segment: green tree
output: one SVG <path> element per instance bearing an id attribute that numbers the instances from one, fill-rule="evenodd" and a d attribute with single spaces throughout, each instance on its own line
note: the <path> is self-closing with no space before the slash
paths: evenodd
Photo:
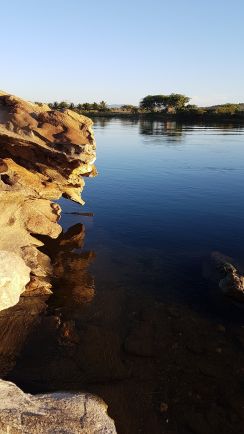
<path id="1" fill-rule="evenodd" d="M 127 112 L 133 113 L 137 113 L 139 110 L 140 109 L 136 106 L 132 105 L 127 104 L 129 105 L 125 105 L 121 106 L 121 110 Z"/>
<path id="2" fill-rule="evenodd" d="M 102 111 L 108 111 L 108 107 L 106 102 L 102 100 L 99 104 L 99 110 Z"/>
<path id="3" fill-rule="evenodd" d="M 162 111 L 166 109 L 167 108 L 168 100 L 169 96 L 165 95 L 149 95 L 145 97 L 144 97 L 140 104 L 140 107 L 143 109 L 153 112 L 158 111 Z"/>
<path id="4" fill-rule="evenodd" d="M 162 110 L 164 106 L 166 98 L 166 96 L 164 95 L 146 95 L 148 96 L 144 97 L 140 103 L 140 107 L 145 110 L 153 112 L 157 110 Z"/>
<path id="5" fill-rule="evenodd" d="M 83 103 L 83 108 L 85 111 L 89 111 L 91 108 L 91 104 L 89 103 Z"/>
<path id="6" fill-rule="evenodd" d="M 230 115 L 234 114 L 239 111 L 239 105 L 237 104 L 228 103 L 226 104 L 221 105 L 216 108 L 215 112 L 219 114 L 230 114 Z"/>
<path id="7" fill-rule="evenodd" d="M 166 104 L 166 108 L 167 112 L 175 112 L 178 110 L 183 108 L 190 100 L 190 98 L 182 94 L 177 94 L 171 93 L 173 94 L 168 95 Z"/>
<path id="8" fill-rule="evenodd" d="M 56 100 L 54 103 L 50 103 L 48 104 L 51 109 L 56 110 L 58 109 L 59 105 L 59 104 Z"/>
<path id="9" fill-rule="evenodd" d="M 64 109 L 68 109 L 69 108 L 69 104 L 67 102 L 63 101 L 61 101 L 58 106 L 58 109 L 62 109 L 60 110 Z"/>
<path id="10" fill-rule="evenodd" d="M 80 112 L 83 110 L 84 110 L 84 108 L 83 104 L 79 103 L 76 107 L 77 111 Z"/>
<path id="11" fill-rule="evenodd" d="M 97 111 L 99 110 L 99 104 L 95 102 L 92 104 L 92 110 Z"/>
<path id="12" fill-rule="evenodd" d="M 164 110 L 168 112 L 174 112 L 181 108 L 190 101 L 190 98 L 184 95 L 180 94 L 173 94 L 173 93 L 169 95 L 149 95 L 143 98 L 139 106 L 143 109 L 154 112 L 155 111 L 162 111 Z"/>

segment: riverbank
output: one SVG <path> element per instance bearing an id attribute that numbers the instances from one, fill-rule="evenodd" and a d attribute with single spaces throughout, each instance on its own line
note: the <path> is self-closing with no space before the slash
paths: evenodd
<path id="1" fill-rule="evenodd" d="M 98 164 L 99 176 L 92 179 L 86 178 L 86 189 L 79 174 L 93 174 L 96 149 L 90 120 L 69 110 L 56 112 L 44 106 L 27 105 L 4 96 L 2 107 L 10 122 L 2 126 L 2 147 L 1 162 L 2 196 L 6 197 L 1 215 L 2 233 L 5 237 L 5 250 L 20 248 L 19 253 L 32 276 L 29 291 L 22 294 L 18 303 L 0 312 L 0 379 L 0 394 L 1 398 L 0 417 L 4 432 L 17 421 L 26 432 L 45 432 L 48 426 L 52 432 L 63 427 L 69 433 L 94 433 L 99 423 L 102 427 L 99 432 L 115 433 L 114 419 L 118 433 L 213 434 L 236 434 L 243 431 L 243 415 L 242 380 L 244 330 L 242 306 L 226 292 L 232 280 L 219 282 L 220 267 L 212 264 L 211 258 L 223 258 L 217 251 L 231 256 L 222 268 L 230 270 L 235 281 L 241 282 L 244 271 L 242 246 L 244 242 L 242 193 L 243 179 L 243 145 L 244 129 L 230 122 L 218 126 L 169 120 L 101 117 L 94 119 L 94 127 L 99 153 Z M 10 276 L 19 274 L 17 267 L 6 260 Z M 81 210 L 80 191 L 87 202 Z M 103 400 L 96 401 L 99 395 L 108 405 L 108 416 Z M 48 285 L 49 291 L 43 292 L 44 279 Z M 12 398 L 9 402 L 5 398 L 9 390 Z M 231 264 L 238 266 L 239 274 Z M 8 110 L 8 101 L 13 107 Z"/>
<path id="2" fill-rule="evenodd" d="M 65 234 L 59 223 L 61 208 L 56 202 L 62 195 L 80 205 L 84 204 L 81 195 L 84 185 L 83 176 L 93 176 L 95 171 L 96 147 L 91 120 L 72 111 L 51 111 L 47 105 L 30 103 L 8 93 L 0 92 L 0 196 L 2 207 L 0 215 L 1 238 L 0 243 L 0 321 L 1 325 L 0 366 L 0 433 L 27 433 L 65 432 L 69 434 L 81 433 L 90 434 L 96 432 L 116 434 L 115 424 L 107 414 L 107 406 L 102 400 L 87 393 L 81 388 L 80 393 L 59 393 L 60 388 L 53 394 L 37 396 L 27 395 L 13 383 L 6 381 L 6 377 L 16 365 L 30 335 L 47 311 L 49 299 L 53 291 L 53 277 L 65 274 L 73 278 L 72 282 L 64 282 L 70 291 L 74 291 L 77 300 L 83 303 L 89 289 L 81 282 L 82 272 L 82 262 L 76 257 L 70 259 L 69 265 L 65 262 L 67 245 L 82 244 L 84 231 L 81 224 Z M 70 323 L 60 316 L 54 314 L 54 333 L 61 331 L 61 340 L 70 336 Z M 55 254 L 52 258 L 42 249 L 53 239 Z M 40 379 L 41 369 L 39 362 L 32 360 L 31 366 L 37 370 Z M 47 340 L 42 334 L 41 352 L 45 353 Z M 80 274 L 75 273 L 77 264 L 81 270 Z M 67 273 L 65 266 L 70 267 Z"/>
<path id="3" fill-rule="evenodd" d="M 229 115 L 231 114 L 226 114 L 226 115 L 214 113 L 213 114 L 207 113 L 203 114 L 181 113 L 172 114 L 158 113 L 135 113 L 106 111 L 102 112 L 83 111 L 80 113 L 92 119 L 100 118 L 104 118 L 131 119 L 136 120 L 143 119 L 163 121 L 167 122 L 168 121 L 188 122 L 191 123 L 195 122 L 202 123 L 210 123 L 214 122 L 223 123 L 231 122 L 244 124 L 244 113 Z"/>

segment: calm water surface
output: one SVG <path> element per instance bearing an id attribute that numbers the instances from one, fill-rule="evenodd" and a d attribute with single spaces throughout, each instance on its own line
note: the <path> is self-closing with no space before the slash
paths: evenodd
<path id="1" fill-rule="evenodd" d="M 212 251 L 217 251 L 232 258 L 244 273 L 244 127 L 232 126 L 193 126 L 159 122 L 99 119 L 95 123 L 98 177 L 87 180 L 83 195 L 86 202 L 85 208 L 62 198 L 62 224 L 66 232 L 48 246 L 54 269 L 53 295 L 48 298 L 22 297 L 18 305 L 0 314 L 1 346 L 0 368 L 2 376 L 16 383 L 28 392 L 67 390 L 85 391 L 97 394 L 107 402 L 110 414 L 114 419 L 119 434 L 242 434 L 244 423 L 244 334 L 242 306 L 223 295 L 213 277 L 209 262 Z"/>
<path id="2" fill-rule="evenodd" d="M 81 210 L 81 206 L 62 200 L 63 216 L 61 222 L 65 228 L 82 220 L 86 227 L 85 249 L 96 251 L 96 258 L 91 268 L 97 287 L 101 283 L 106 284 L 119 283 L 127 288 L 139 288 L 141 292 L 146 292 L 167 298 L 179 297 L 186 302 L 196 302 L 208 312 L 219 308 L 219 301 L 217 306 L 209 305 L 207 285 L 202 275 L 202 267 L 205 259 L 210 257 L 212 251 L 218 251 L 233 258 L 236 263 L 242 264 L 244 260 L 244 197 L 243 193 L 244 177 L 244 127 L 226 125 L 218 126 L 196 126 L 178 125 L 173 122 L 162 122 L 118 120 L 97 120 L 94 127 L 97 144 L 97 167 L 100 175 L 94 179 L 88 179 L 83 194 L 86 204 Z M 94 217 L 83 218 L 67 212 L 94 212 Z"/>

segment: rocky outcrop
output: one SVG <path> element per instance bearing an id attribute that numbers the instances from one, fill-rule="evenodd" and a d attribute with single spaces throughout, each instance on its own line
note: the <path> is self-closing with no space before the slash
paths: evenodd
<path id="1" fill-rule="evenodd" d="M 41 316 L 47 309 L 46 301 L 51 291 L 51 278 L 71 292 L 77 303 L 83 303 L 91 300 L 94 295 L 93 280 L 86 271 L 87 264 L 93 259 L 92 251 L 88 256 L 81 253 L 73 253 L 72 249 L 82 247 L 84 236 L 84 225 L 77 225 L 64 234 L 58 222 L 61 211 L 60 206 L 52 201 L 63 196 L 82 204 L 81 194 L 84 184 L 83 176 L 94 176 L 96 172 L 94 166 L 95 156 L 95 143 L 92 130 L 92 121 L 69 110 L 57 112 L 42 104 L 34 104 L 2 92 L 0 96 L 0 199 L 1 203 L 0 222 L 0 303 L 1 345 L 0 358 L 1 374 L 5 377 L 13 367 L 30 334 L 41 322 Z M 14 384 L 0 379 L 0 433 L 52 433 L 56 432 L 94 434 L 116 434 L 114 423 L 107 414 L 107 406 L 100 398 L 84 393 L 57 393 L 33 396 L 25 394 Z M 77 338 L 73 322 L 54 314 L 46 317 L 47 331 L 59 336 L 60 348 L 73 346 Z M 45 246 L 45 253 L 38 248 Z"/>
<path id="2" fill-rule="evenodd" d="M 211 256 L 218 276 L 219 286 L 223 293 L 228 296 L 240 302 L 244 302 L 244 278 L 234 266 L 232 263 L 232 259 L 226 256 L 225 256 L 218 252 L 213 252 Z"/>
<path id="3" fill-rule="evenodd" d="M 38 434 L 57 433 L 76 434 L 80 433 L 87 434 L 115 434 L 116 432 L 113 420 L 107 415 L 107 405 L 98 397 L 83 393 L 61 393 L 45 394 L 33 396 L 22 392 L 17 386 L 12 383 L 0 380 L 0 433 L 7 433 L 12 434 L 27 433 Z"/>
<path id="4" fill-rule="evenodd" d="M 62 230 L 58 222 L 61 210 L 58 204 L 51 202 L 63 196 L 82 204 L 81 194 L 84 184 L 83 176 L 92 176 L 96 173 L 94 163 L 96 156 L 96 150 L 91 120 L 70 110 L 54 111 L 44 104 L 34 104 L 23 100 L 15 96 L 0 92 L 0 198 L 2 209 L 0 216 L 0 251 L 14 253 L 22 259 L 30 270 L 29 277 L 25 282 L 27 294 L 49 294 L 51 289 L 50 278 L 52 271 L 52 265 L 48 256 L 37 249 L 44 244 L 39 237 L 44 235 L 53 238 L 57 238 Z M 5 304 L 0 305 L 0 310 L 16 303 L 17 298 L 10 299 L 5 297 Z M 1 258 L 4 267 L 8 268 L 8 258 L 3 252 Z"/>
<path id="5" fill-rule="evenodd" d="M 83 181 L 80 175 L 91 174 L 96 156 L 94 139 L 91 120 L 70 110 L 66 110 L 62 112 L 50 110 L 46 104 L 34 104 L 8 94 L 0 93 L 0 134 L 1 156 L 8 157 L 27 169 L 35 175 L 36 180 L 41 182 L 42 195 L 46 197 L 51 183 L 52 198 L 55 187 L 57 196 L 59 190 L 59 196 L 65 193 L 67 196 L 80 202 L 80 191 L 83 186 Z M 5 164 L 9 167 L 6 182 L 18 184 L 14 170 L 11 166 L 11 161 L 2 163 L 2 170 L 6 169 Z M 26 186 L 26 180 L 22 175 L 20 182 Z M 34 187 L 34 177 L 32 177 L 32 187 Z M 28 179 L 29 174 L 25 173 Z"/>

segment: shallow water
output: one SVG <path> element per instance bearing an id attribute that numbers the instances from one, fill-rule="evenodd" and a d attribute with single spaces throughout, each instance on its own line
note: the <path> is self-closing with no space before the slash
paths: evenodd
<path id="1" fill-rule="evenodd" d="M 64 199 L 60 201 L 63 210 L 61 222 L 65 232 L 59 240 L 49 243 L 48 250 L 54 264 L 54 294 L 47 300 L 22 298 L 17 306 L 0 315 L 2 335 L 0 366 L 2 375 L 33 393 L 56 390 L 85 390 L 99 395 L 109 404 L 109 413 L 114 418 L 119 434 L 150 433 L 163 433 L 236 434 L 242 432 L 244 397 L 244 335 L 242 307 L 223 295 L 212 275 L 209 262 L 212 251 L 218 251 L 233 258 L 233 262 L 243 270 L 244 220 L 243 184 L 244 178 L 244 127 L 229 125 L 216 126 L 182 125 L 159 122 L 97 119 L 94 126 L 97 145 L 97 165 L 99 176 L 87 180 L 83 195 L 87 205 L 83 207 Z"/>

